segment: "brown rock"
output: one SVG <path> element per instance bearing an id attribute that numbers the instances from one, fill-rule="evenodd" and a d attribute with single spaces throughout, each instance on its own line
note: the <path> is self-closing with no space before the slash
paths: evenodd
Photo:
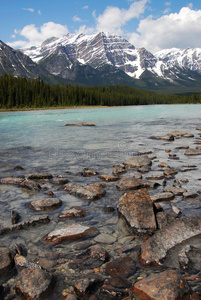
<path id="1" fill-rule="evenodd" d="M 18 178 L 8 177 L 6 178 L 2 178 L 0 181 L 1 184 L 15 185 L 19 185 L 25 180 L 22 178 Z"/>
<path id="2" fill-rule="evenodd" d="M 0 246 L 0 276 L 5 275 L 12 269 L 13 265 L 13 261 L 11 253 L 9 249 L 3 246 Z"/>
<path id="3" fill-rule="evenodd" d="M 171 135 L 172 135 L 177 138 L 184 137 L 194 137 L 194 135 L 184 131 L 173 131 L 168 134 Z"/>
<path id="4" fill-rule="evenodd" d="M 201 126 L 199 126 L 195 129 L 197 130 L 201 130 Z"/>
<path id="5" fill-rule="evenodd" d="M 150 197 L 153 202 L 168 201 L 173 199 L 174 197 L 173 193 L 169 192 L 163 192 L 165 193 L 160 193 L 150 196 Z"/>
<path id="6" fill-rule="evenodd" d="M 102 276 L 98 274 L 92 273 L 93 274 L 89 274 L 84 277 L 81 278 L 76 281 L 74 288 L 76 293 L 79 297 L 84 297 L 89 291 L 90 293 L 90 289 L 103 280 Z"/>
<path id="7" fill-rule="evenodd" d="M 169 168 L 165 169 L 164 170 L 164 175 L 167 177 L 172 177 L 178 173 L 175 169 Z"/>
<path id="8" fill-rule="evenodd" d="M 59 208 L 62 204 L 62 201 L 60 199 L 56 198 L 48 198 L 44 199 L 40 199 L 30 202 L 28 206 L 31 209 L 35 211 L 40 211 L 42 212 L 52 210 Z"/>
<path id="9" fill-rule="evenodd" d="M 171 215 L 166 213 L 163 211 L 159 212 L 156 215 L 157 222 L 158 226 L 159 229 L 163 228 L 169 224 L 169 223 L 174 221 L 175 219 L 175 217 Z"/>
<path id="10" fill-rule="evenodd" d="M 147 156 L 135 156 L 133 157 L 132 157 L 128 159 L 124 162 L 125 167 L 128 168 L 133 168 L 138 169 L 144 167 L 148 167 L 146 166 L 150 167 L 152 163 L 151 159 Z"/>
<path id="11" fill-rule="evenodd" d="M 181 195 L 185 193 L 186 191 L 186 189 L 179 187 L 171 186 L 167 186 L 164 190 L 164 192 L 172 193 L 174 195 Z"/>
<path id="12" fill-rule="evenodd" d="M 113 176 L 104 174 L 102 175 L 97 176 L 102 180 L 107 181 L 109 182 L 114 181 L 120 180 L 119 179 L 119 177 L 115 176 Z"/>
<path id="13" fill-rule="evenodd" d="M 57 229 L 51 232 L 45 237 L 45 241 L 52 244 L 59 243 L 65 241 L 81 239 L 92 236 L 95 236 L 98 232 L 97 228 L 85 226 L 78 224 L 73 224 L 71 225 L 70 225 L 60 229 Z"/>
<path id="14" fill-rule="evenodd" d="M 152 136 L 149 138 L 153 139 L 160 140 L 170 141 L 174 141 L 174 136 L 169 134 L 161 136 Z"/>
<path id="15" fill-rule="evenodd" d="M 73 123 L 68 123 L 64 126 L 95 126 L 95 124 L 88 122 L 71 122 Z"/>
<path id="16" fill-rule="evenodd" d="M 175 270 L 169 270 L 153 275 L 151 275 L 139 281 L 133 285 L 133 291 L 134 295 L 137 300 L 146 300 L 150 299 L 157 300 L 168 300 L 183 299 L 182 297 L 185 293 L 189 292 L 189 288 L 185 280 L 181 275 L 179 271 Z"/>
<path id="17" fill-rule="evenodd" d="M 158 164 L 158 167 L 165 168 L 169 168 L 168 164 L 164 163 L 166 162 L 162 162 Z"/>
<path id="18" fill-rule="evenodd" d="M 107 274 L 108 274 L 113 277 L 116 277 L 127 278 L 135 274 L 136 270 L 136 266 L 135 262 L 131 257 L 127 256 L 126 257 L 122 257 L 115 259 L 112 261 L 106 264 L 105 270 Z"/>
<path id="19" fill-rule="evenodd" d="M 33 180 L 26 179 L 25 181 L 24 179 L 24 181 L 20 183 L 20 187 L 22 188 L 26 188 L 26 189 L 39 191 L 41 188 L 41 187 L 38 183 Z"/>
<path id="20" fill-rule="evenodd" d="M 93 200 L 98 199 L 104 196 L 105 194 L 105 190 L 101 185 L 95 184 L 90 185 L 86 187 L 84 187 L 78 184 L 74 183 L 69 183 L 65 185 L 64 190 L 78 197 L 80 197 L 87 200 Z"/>
<path id="21" fill-rule="evenodd" d="M 184 154 L 188 156 L 192 156 L 201 155 L 201 149 L 192 149 L 190 148 L 186 150 Z"/>
<path id="22" fill-rule="evenodd" d="M 149 180 L 160 180 L 164 179 L 164 175 L 162 174 L 154 174 L 147 176 L 146 179 Z"/>
<path id="23" fill-rule="evenodd" d="M 133 177 L 124 177 L 126 178 L 122 178 L 117 184 L 116 187 L 121 190 L 134 190 L 142 188 L 155 188 L 160 185 L 158 183 L 145 180 L 141 179 L 137 179 Z"/>
<path id="24" fill-rule="evenodd" d="M 114 168 L 113 172 L 112 172 L 114 176 L 119 176 L 117 175 L 122 174 L 126 172 L 125 167 L 124 165 L 115 165 Z"/>
<path id="25" fill-rule="evenodd" d="M 157 228 L 156 226 L 155 217 L 153 209 L 153 204 L 149 195 L 147 189 L 140 189 L 142 190 L 135 191 L 131 191 L 127 193 L 124 194 L 120 199 L 118 205 L 118 210 L 126 219 L 130 225 L 131 227 L 139 229 L 151 229 L 153 230 Z"/>
<path id="26" fill-rule="evenodd" d="M 84 168 L 83 172 L 83 176 L 89 177 L 90 176 L 94 176 L 100 174 L 96 171 L 94 171 L 87 168 Z"/>
<path id="27" fill-rule="evenodd" d="M 55 178 L 51 180 L 52 185 L 53 184 L 60 185 L 66 184 L 70 181 L 68 179 L 64 178 Z"/>
<path id="28" fill-rule="evenodd" d="M 85 208 L 76 206 L 74 207 L 73 207 L 67 210 L 62 211 L 59 215 L 58 217 L 63 219 L 67 219 L 78 218 L 85 217 L 86 215 L 87 210 Z"/>
<path id="29" fill-rule="evenodd" d="M 178 244 L 180 244 L 188 239 L 197 235 L 201 234 L 201 216 L 194 217 L 182 219 L 177 219 L 173 222 L 169 223 L 168 225 L 157 232 L 144 243 L 141 247 L 141 262 L 144 264 L 162 264 L 162 260 L 166 257 L 168 251 Z"/>
<path id="30" fill-rule="evenodd" d="M 30 265 L 27 264 L 27 266 L 21 270 L 19 274 L 18 279 L 16 286 L 16 293 L 25 299 L 29 300 L 42 299 L 46 299 L 52 288 L 52 275 L 48 272 L 47 271 L 42 269 L 40 266 L 33 263 L 28 264 Z"/>

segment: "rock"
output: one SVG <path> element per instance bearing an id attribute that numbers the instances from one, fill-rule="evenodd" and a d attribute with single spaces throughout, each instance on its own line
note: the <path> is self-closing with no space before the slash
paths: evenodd
<path id="1" fill-rule="evenodd" d="M 33 210 L 36 211 L 42 212 L 52 210 L 59 208 L 62 204 L 62 201 L 60 199 L 56 198 L 47 198 L 43 199 L 40 199 L 33 201 L 28 204 L 28 207 Z"/>
<path id="2" fill-rule="evenodd" d="M 136 270 L 136 264 L 134 260 L 130 257 L 128 256 L 124 256 L 126 257 L 122 257 L 115 259 L 112 261 L 106 264 L 105 270 L 107 274 L 113 277 L 116 277 L 127 278 L 135 274 Z"/>
<path id="3" fill-rule="evenodd" d="M 169 213 L 175 217 L 178 217 L 181 213 L 181 212 L 176 206 L 172 205 L 172 211 Z"/>
<path id="4" fill-rule="evenodd" d="M 167 186 L 164 190 L 164 192 L 168 192 L 173 194 L 174 195 L 181 195 L 185 193 L 186 191 L 186 189 L 179 187 L 171 186 Z"/>
<path id="5" fill-rule="evenodd" d="M 110 279 L 106 279 L 104 282 L 104 283 L 100 289 L 99 290 L 99 299 L 109 299 L 107 300 L 114 299 L 131 300 L 132 300 L 131 297 L 126 297 L 129 296 L 130 289 L 126 288 L 121 288 L 114 286 L 109 282 L 111 281 Z M 114 279 L 117 281 L 118 279 L 125 282 L 125 279 L 115 277 Z M 113 279 L 113 283 L 114 285 L 114 281 Z"/>
<path id="6" fill-rule="evenodd" d="M 170 153 L 169 156 L 170 159 L 179 159 L 175 153 Z"/>
<path id="7" fill-rule="evenodd" d="M 191 165 L 187 166 L 182 166 L 180 169 L 181 172 L 185 172 L 193 170 L 197 170 L 197 167 L 195 165 L 189 166 Z"/>
<path id="8" fill-rule="evenodd" d="M 190 137 L 194 137 L 194 135 L 184 131 L 173 131 L 168 134 L 171 135 L 172 135 L 177 138 L 184 137 L 188 137 L 186 138 Z"/>
<path id="9" fill-rule="evenodd" d="M 184 198 L 195 198 L 199 195 L 197 193 L 189 192 L 184 192 L 183 195 Z"/>
<path id="10" fill-rule="evenodd" d="M 91 176 L 95 176 L 99 174 L 97 171 L 94 171 L 87 168 L 84 168 L 83 172 L 83 176 L 87 177 Z"/>
<path id="11" fill-rule="evenodd" d="M 112 243 L 116 242 L 116 238 L 108 234 L 105 234 L 104 233 L 97 235 L 94 239 L 97 243 L 110 244 L 114 244 Z"/>
<path id="12" fill-rule="evenodd" d="M 144 243 L 141 247 L 141 252 L 140 259 L 143 264 L 156 264 L 160 265 L 165 258 L 167 254 L 167 252 L 175 246 L 182 243 L 188 239 L 197 235 L 201 234 L 201 216 L 194 217 L 182 219 L 177 219 L 173 222 L 169 223 L 168 225 L 157 232 Z"/>
<path id="13" fill-rule="evenodd" d="M 21 171 L 19 170 L 24 170 L 24 168 L 19 165 L 18 165 L 14 167 L 14 170 Z"/>
<path id="14" fill-rule="evenodd" d="M 197 130 L 201 130 L 201 126 L 199 126 L 195 129 Z"/>
<path id="15" fill-rule="evenodd" d="M 21 185 L 20 186 L 21 188 L 25 188 L 31 190 L 40 191 L 41 187 L 38 183 L 33 180 L 25 179 L 27 180 L 25 180 L 19 184 Z"/>
<path id="16" fill-rule="evenodd" d="M 32 263 L 26 264 L 19 273 L 17 282 L 16 287 L 16 293 L 24 299 L 47 299 L 47 297 L 52 289 L 52 275 L 48 272 L 40 267 L 39 265 Z"/>
<path id="17" fill-rule="evenodd" d="M 22 178 L 16 178 L 12 177 L 8 177 L 6 178 L 2 178 L 0 181 L 1 184 L 14 185 L 18 185 L 18 186 L 25 180 Z"/>
<path id="18" fill-rule="evenodd" d="M 119 177 L 115 176 L 113 176 L 104 174 L 102 175 L 97 176 L 102 180 L 107 181 L 109 182 L 114 181 L 120 180 L 119 179 Z"/>
<path id="19" fill-rule="evenodd" d="M 158 164 L 158 167 L 165 168 L 169 168 L 169 165 L 164 162 L 162 162 Z"/>
<path id="20" fill-rule="evenodd" d="M 105 248 L 97 244 L 92 246 L 84 252 L 76 256 L 76 263 L 78 263 L 80 267 L 84 268 L 88 268 L 88 267 L 92 268 L 96 268 L 99 267 L 107 261 L 108 261 L 109 257 L 109 255 Z"/>
<path id="21" fill-rule="evenodd" d="M 146 179 L 149 180 L 160 180 L 164 179 L 164 175 L 162 174 L 154 174 L 147 176 Z"/>
<path id="22" fill-rule="evenodd" d="M 14 263 L 13 260 L 12 255 L 9 249 L 3 246 L 0 246 L 0 276 L 6 275 L 13 267 Z"/>
<path id="23" fill-rule="evenodd" d="M 140 300 L 150 299 L 157 300 L 168 300 L 183 299 L 182 297 L 185 293 L 189 292 L 189 288 L 187 283 L 183 277 L 181 275 L 179 271 L 175 270 L 166 270 L 166 271 L 152 275 L 149 276 L 137 282 L 133 285 L 133 293 L 135 297 L 135 299 Z"/>
<path id="24" fill-rule="evenodd" d="M 30 174 L 26 175 L 26 179 L 33 180 L 49 179 L 52 179 L 53 178 L 52 174 L 48 173 L 32 173 L 34 174 Z"/>
<path id="25" fill-rule="evenodd" d="M 124 165 L 115 165 L 114 168 L 113 172 L 112 172 L 114 176 L 119 176 L 117 175 L 122 174 L 126 172 L 125 167 Z"/>
<path id="26" fill-rule="evenodd" d="M 134 190 L 142 188 L 155 188 L 160 185 L 158 183 L 145 180 L 141 179 L 137 179 L 133 177 L 124 177 L 126 178 L 122 178 L 117 184 L 116 187 L 121 190 Z"/>
<path id="27" fill-rule="evenodd" d="M 151 136 L 150 139 L 161 140 L 170 141 L 174 141 L 174 136 L 169 134 L 161 136 Z"/>
<path id="28" fill-rule="evenodd" d="M 186 150 L 184 154 L 188 156 L 192 156 L 201 155 L 201 149 L 192 149 L 190 148 Z"/>
<path id="29" fill-rule="evenodd" d="M 54 244 L 59 243 L 65 241 L 69 241 L 74 240 L 87 238 L 88 237 L 92 237 L 98 234 L 98 230 L 96 228 L 92 227 L 85 226 L 78 224 L 74 224 L 67 226 L 60 229 L 57 229 L 51 232 L 45 237 L 45 241 L 51 244 Z"/>
<path id="30" fill-rule="evenodd" d="M 138 155 L 147 155 L 152 153 L 152 151 L 150 150 L 140 150 L 139 152 L 138 150 Z"/>
<path id="31" fill-rule="evenodd" d="M 21 218 L 21 217 L 18 212 L 17 212 L 13 210 L 11 210 L 11 219 L 12 225 L 17 224 Z"/>
<path id="32" fill-rule="evenodd" d="M 163 228 L 175 220 L 175 217 L 162 211 L 163 212 L 158 212 L 156 215 L 157 222 L 158 226 L 159 229 Z"/>
<path id="33" fill-rule="evenodd" d="M 73 207 L 67 210 L 62 211 L 59 215 L 58 217 L 64 219 L 81 218 L 86 216 L 86 214 L 87 210 L 85 208 L 77 206 L 76 206 L 74 207 Z"/>
<path id="34" fill-rule="evenodd" d="M 155 220 L 155 217 L 153 209 L 153 204 L 149 195 L 147 189 L 140 189 L 142 190 L 132 191 L 124 194 L 120 199 L 117 207 L 119 212 L 124 216 L 132 228 L 141 229 L 149 229 L 154 230 L 157 228 Z"/>
<path id="35" fill-rule="evenodd" d="M 55 178 L 51 180 L 51 182 L 52 184 L 61 185 L 67 184 L 69 181 L 68 179 L 64 178 Z"/>
<path id="36" fill-rule="evenodd" d="M 90 289 L 95 287 L 94 286 L 96 285 L 103 281 L 103 279 L 101 275 L 93 273 L 89 274 L 88 274 L 81 278 L 76 281 L 74 288 L 75 292 L 78 296 L 82 298 L 82 297 L 86 296 L 87 293 L 90 293 Z"/>
<path id="37" fill-rule="evenodd" d="M 93 200 L 101 198 L 105 195 L 105 189 L 100 185 L 96 184 L 92 184 L 86 187 L 81 186 L 80 184 L 73 183 L 69 183 L 64 186 L 64 190 L 75 196 L 80 197 L 87 200 Z"/>
<path id="38" fill-rule="evenodd" d="M 169 178 L 170 177 L 172 177 L 178 173 L 175 169 L 171 168 L 166 168 L 168 169 L 164 169 L 164 175 Z"/>
<path id="39" fill-rule="evenodd" d="M 48 216 L 44 216 L 40 217 L 34 217 L 27 221 L 24 221 L 16 224 L 9 227 L 4 228 L 0 230 L 0 235 L 10 234 L 11 233 L 16 232 L 20 230 L 27 229 L 34 227 L 39 226 L 46 224 L 50 222 L 50 220 Z"/>
<path id="40" fill-rule="evenodd" d="M 164 193 L 160 193 L 150 196 L 150 197 L 152 201 L 153 202 L 168 201 L 172 200 L 174 197 L 173 193 L 169 192 L 162 192 Z"/>
<path id="41" fill-rule="evenodd" d="M 132 157 L 128 159 L 124 162 L 125 167 L 128 168 L 133 168 L 138 169 L 144 167 L 150 167 L 152 164 L 152 162 L 150 158 L 147 157 L 149 156 L 135 156 L 133 157 Z"/>
<path id="42" fill-rule="evenodd" d="M 64 126 L 97 126 L 95 124 L 88 122 L 74 122 L 70 123 L 68 123 Z"/>
<path id="43" fill-rule="evenodd" d="M 114 210 L 116 209 L 112 206 L 108 205 L 104 207 L 103 210 L 108 213 L 116 211 Z"/>

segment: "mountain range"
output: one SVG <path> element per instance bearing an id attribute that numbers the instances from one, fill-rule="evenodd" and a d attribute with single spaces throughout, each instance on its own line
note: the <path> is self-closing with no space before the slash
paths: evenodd
<path id="1" fill-rule="evenodd" d="M 39 76 L 46 81 L 52 84 L 61 83 L 77 84 L 86 86 L 116 84 L 132 86 L 138 88 L 152 91 L 181 93 L 192 92 L 201 92 L 201 49 L 197 48 L 179 49 L 175 48 L 171 49 L 165 49 L 154 54 L 148 51 L 144 48 L 137 48 L 122 37 L 112 35 L 108 33 L 101 32 L 94 35 L 74 34 L 68 34 L 59 38 L 53 37 L 45 41 L 38 47 L 32 47 L 28 49 L 15 50 L 4 43 L 0 41 L 0 75 L 7 73 L 17 76 L 22 76 L 30 78 L 35 78 Z"/>

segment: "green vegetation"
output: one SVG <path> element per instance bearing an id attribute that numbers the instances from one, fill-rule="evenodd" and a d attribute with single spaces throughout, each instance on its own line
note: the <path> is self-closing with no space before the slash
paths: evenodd
<path id="1" fill-rule="evenodd" d="M 5 75 L 0 78 L 0 109 L 26 109 L 59 107 L 90 106 L 115 106 L 136 105 L 159 104 L 169 104 L 192 103 L 201 103 L 201 94 L 176 95 L 158 94 L 140 90 L 126 86 L 116 85 L 100 87 L 101 86 L 93 87 L 71 86 L 70 85 L 64 86 L 57 85 L 53 86 L 49 85 L 39 78 L 35 80 L 23 78 L 16 78 L 11 75 Z"/>

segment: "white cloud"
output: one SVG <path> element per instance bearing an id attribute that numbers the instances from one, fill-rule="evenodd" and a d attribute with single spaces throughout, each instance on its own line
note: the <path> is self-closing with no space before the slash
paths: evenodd
<path id="1" fill-rule="evenodd" d="M 163 14 L 166 14 L 170 12 L 171 10 L 169 7 L 167 8 L 163 11 Z"/>
<path id="2" fill-rule="evenodd" d="M 40 9 L 39 11 L 38 9 L 38 14 L 41 15 L 42 14 Z"/>
<path id="3" fill-rule="evenodd" d="M 86 9 L 86 11 L 89 7 L 87 5 L 83 7 L 82 8 L 82 9 Z"/>
<path id="4" fill-rule="evenodd" d="M 171 48 L 175 47 L 179 48 L 196 47 L 201 47 L 201 10 L 192 10 L 188 7 L 183 7 L 179 13 L 173 13 L 169 15 L 165 15 L 155 20 L 151 15 L 147 18 L 140 21 L 138 29 L 137 28 L 138 33 L 130 33 L 128 36 L 131 43 L 138 47 L 144 47 L 153 53 L 166 48 Z"/>
<path id="5" fill-rule="evenodd" d="M 148 0 L 139 0 L 141 1 L 133 2 L 127 10 L 125 9 L 121 9 L 117 7 L 108 6 L 105 10 L 102 15 L 99 15 L 96 19 L 97 24 L 96 27 L 98 31 L 108 31 L 115 34 L 120 34 L 120 36 L 123 32 L 122 27 L 123 26 L 129 21 L 135 18 L 139 18 L 139 17 L 145 10 L 146 3 L 150 1 Z"/>
<path id="6" fill-rule="evenodd" d="M 170 6 L 171 4 L 171 2 L 165 2 L 165 6 Z"/>
<path id="7" fill-rule="evenodd" d="M 72 17 L 72 20 L 75 22 L 82 22 L 82 20 L 76 15 Z"/>
<path id="8" fill-rule="evenodd" d="M 22 9 L 33 13 L 34 11 L 34 9 L 32 8 L 22 8 Z"/>
<path id="9" fill-rule="evenodd" d="M 189 3 L 188 6 L 188 7 L 192 9 L 193 7 L 193 3 Z"/>
<path id="10" fill-rule="evenodd" d="M 67 26 L 63 26 L 63 25 L 52 22 L 47 22 L 49 23 L 45 23 L 39 28 L 38 28 L 33 24 L 27 25 L 21 30 L 14 30 L 15 33 L 17 33 L 23 37 L 27 39 L 27 41 L 21 40 L 10 43 L 8 43 L 11 47 L 16 48 L 16 47 L 21 48 L 27 48 L 33 46 L 39 45 L 47 39 L 51 37 L 59 37 L 64 35 L 68 33 L 68 31 Z"/>

